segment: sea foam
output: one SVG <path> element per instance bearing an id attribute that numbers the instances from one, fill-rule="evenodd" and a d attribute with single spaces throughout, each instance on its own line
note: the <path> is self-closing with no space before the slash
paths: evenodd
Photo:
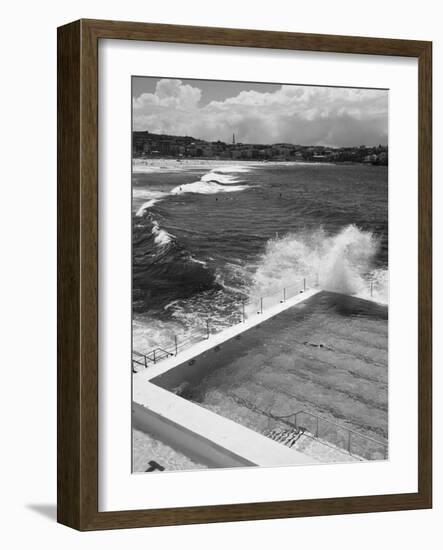
<path id="1" fill-rule="evenodd" d="M 160 228 L 158 222 L 154 220 L 152 223 L 152 229 L 151 231 L 154 236 L 154 241 L 157 245 L 162 246 L 164 246 L 168 244 L 173 240 L 173 236 L 165 230 Z"/>
<path id="2" fill-rule="evenodd" d="M 327 234 L 322 228 L 310 232 L 290 233 L 281 238 L 271 239 L 267 244 L 254 275 L 250 293 L 251 297 L 270 295 L 282 288 L 298 282 L 305 278 L 309 287 L 318 284 L 321 289 L 367 298 L 372 298 L 382 303 L 388 303 L 388 270 L 374 268 L 374 261 L 379 249 L 379 240 L 373 233 L 361 230 L 356 225 L 348 225 L 335 235 Z"/>
<path id="3" fill-rule="evenodd" d="M 200 180 L 187 184 L 175 187 L 171 192 L 172 195 L 177 195 L 185 193 L 208 194 L 235 192 L 241 191 L 251 186 L 242 184 L 239 179 L 224 172 L 239 172 L 241 167 L 236 167 L 232 166 L 221 169 L 212 170 L 202 176 Z"/>
<path id="4" fill-rule="evenodd" d="M 138 217 L 142 217 L 146 212 L 148 210 L 165 197 L 169 194 L 164 192 L 158 191 L 148 191 L 145 189 L 141 189 L 133 188 L 133 199 L 149 199 L 141 205 L 138 209 L 135 215 Z"/>

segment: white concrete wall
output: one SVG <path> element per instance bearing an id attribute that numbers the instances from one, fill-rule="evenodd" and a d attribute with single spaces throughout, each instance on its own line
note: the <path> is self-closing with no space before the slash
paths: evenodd
<path id="1" fill-rule="evenodd" d="M 176 423 L 165 417 L 154 412 L 150 409 L 133 402 L 133 427 L 148 433 L 174 449 L 184 454 L 197 463 L 204 464 L 212 468 L 223 467 L 228 468 L 242 466 L 253 466 L 254 464 L 232 453 L 228 450 L 217 445 L 199 434 L 191 431 L 182 425 Z"/>
<path id="2" fill-rule="evenodd" d="M 167 444 L 197 461 L 212 467 L 256 466 L 284 466 L 300 464 L 310 464 L 318 462 L 314 459 L 274 441 L 252 430 L 201 407 L 149 382 L 135 384 L 133 394 L 134 427 L 148 432 Z"/>

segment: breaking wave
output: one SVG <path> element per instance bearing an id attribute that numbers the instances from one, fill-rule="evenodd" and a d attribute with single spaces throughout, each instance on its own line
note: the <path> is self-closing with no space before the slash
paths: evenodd
<path id="1" fill-rule="evenodd" d="M 290 233 L 281 238 L 269 240 L 254 275 L 250 293 L 251 297 L 269 295 L 292 283 L 297 283 L 305 277 L 310 286 L 317 284 L 322 289 L 365 298 L 371 298 L 382 303 L 388 303 L 388 270 L 375 267 L 375 261 L 380 245 L 379 240 L 372 232 L 364 231 L 353 225 L 349 225 L 334 235 L 327 234 L 322 228 L 315 231 L 298 233 Z"/>
<path id="2" fill-rule="evenodd" d="M 139 189 L 133 188 L 133 199 L 149 199 L 141 205 L 138 209 L 135 215 L 138 217 L 143 217 L 147 210 L 151 208 L 157 203 L 161 201 L 165 197 L 169 194 L 164 192 L 158 191 L 148 191 L 144 189 Z"/>
<path id="3" fill-rule="evenodd" d="M 194 257 L 184 244 L 177 237 L 161 227 L 162 221 L 154 218 L 153 210 L 148 210 L 141 220 L 133 219 L 133 307 L 135 312 L 157 311 L 162 310 L 164 306 L 172 300 L 180 298 L 187 299 L 197 293 L 217 287 L 215 274 L 212 268 L 204 261 Z"/>
<path id="4" fill-rule="evenodd" d="M 220 167 L 214 169 L 213 172 L 222 173 L 220 174 L 239 173 L 247 173 L 251 171 L 251 165 L 228 165 Z"/>
<path id="5" fill-rule="evenodd" d="M 241 181 L 228 173 L 233 172 L 237 173 L 248 170 L 243 170 L 239 167 L 232 166 L 221 169 L 213 170 L 203 175 L 200 180 L 187 184 L 175 187 L 170 194 L 177 195 L 184 193 L 209 194 L 232 192 L 237 192 L 249 188 L 250 186 L 242 184 L 238 185 Z"/>
<path id="6" fill-rule="evenodd" d="M 144 329 L 144 323 L 134 325 L 134 345 L 137 350 L 148 350 L 154 345 L 170 346 L 175 334 L 181 341 L 206 330 L 205 319 L 211 319 L 211 329 L 217 331 L 238 321 L 237 315 L 244 297 L 248 296 L 251 301 L 260 296 L 268 296 L 306 278 L 308 286 L 318 285 L 321 289 L 372 300 L 385 305 L 388 301 L 388 270 L 374 265 L 379 248 L 379 240 L 372 232 L 360 230 L 356 225 L 348 225 L 335 234 L 328 233 L 322 228 L 312 231 L 290 233 L 283 237 L 269 240 L 259 260 L 253 264 L 238 265 L 235 279 L 230 273 L 230 286 L 225 284 L 224 278 L 209 262 L 197 259 L 176 238 L 161 227 L 148 213 L 150 232 L 139 232 L 139 237 L 145 240 L 145 257 L 134 258 L 134 312 L 149 314 L 149 332 Z M 162 319 L 156 319 L 155 312 L 163 311 Z"/>
<path id="7" fill-rule="evenodd" d="M 152 229 L 151 231 L 154 236 L 154 242 L 159 246 L 164 246 L 168 244 L 172 241 L 173 237 L 172 235 L 165 230 L 160 228 L 158 222 L 154 220 L 152 225 Z"/>
<path id="8" fill-rule="evenodd" d="M 252 186 L 244 184 L 231 174 L 236 173 L 249 172 L 251 168 L 234 165 L 230 165 L 223 167 L 214 169 L 203 175 L 200 180 L 174 187 L 170 192 L 156 191 L 149 191 L 145 189 L 141 189 L 133 188 L 133 199 L 149 199 L 141 205 L 136 212 L 136 217 L 143 217 L 148 210 L 165 198 L 172 195 L 179 195 L 187 193 L 202 194 L 210 194 L 234 192 L 242 191 Z"/>

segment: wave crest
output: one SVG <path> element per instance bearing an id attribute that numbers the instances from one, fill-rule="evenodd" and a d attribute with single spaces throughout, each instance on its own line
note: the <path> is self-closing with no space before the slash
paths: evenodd
<path id="1" fill-rule="evenodd" d="M 229 174 L 231 172 L 237 172 L 242 171 L 237 167 L 227 167 L 222 169 L 215 169 L 203 175 L 200 180 L 187 184 L 175 187 L 171 192 L 172 195 L 177 195 L 185 193 L 210 194 L 242 191 L 250 186 L 244 184 L 240 184 L 240 180 Z"/>
<path id="2" fill-rule="evenodd" d="M 160 228 L 158 223 L 155 219 L 152 223 L 152 227 L 151 232 L 154 237 L 154 242 L 159 246 L 164 246 L 168 244 L 173 240 L 173 236 L 165 230 Z"/>
<path id="3" fill-rule="evenodd" d="M 372 232 L 364 231 L 353 225 L 349 225 L 334 235 L 328 235 L 323 228 L 311 232 L 291 233 L 279 239 L 269 240 L 253 279 L 250 296 L 269 295 L 290 284 L 299 282 L 304 277 L 310 286 L 317 283 L 322 289 L 367 298 L 371 298 L 384 303 L 388 302 L 388 270 L 375 268 L 375 259 L 379 249 L 379 240 Z"/>

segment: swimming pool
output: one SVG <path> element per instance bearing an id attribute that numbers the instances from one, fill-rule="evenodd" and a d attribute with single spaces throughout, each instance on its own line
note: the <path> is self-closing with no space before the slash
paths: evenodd
<path id="1" fill-rule="evenodd" d="M 388 429 L 388 318 L 387 307 L 370 301 L 331 292 L 322 292 L 242 333 L 240 338 L 233 339 L 218 347 L 218 351 L 202 358 L 198 376 L 188 377 L 186 368 L 181 369 L 182 374 L 179 378 L 175 375 L 173 384 L 160 377 L 151 381 L 189 400 L 265 435 L 269 435 L 277 429 L 296 427 L 331 445 L 366 459 L 382 459 L 387 457 Z M 299 413 L 294 422 L 294 413 Z"/>

